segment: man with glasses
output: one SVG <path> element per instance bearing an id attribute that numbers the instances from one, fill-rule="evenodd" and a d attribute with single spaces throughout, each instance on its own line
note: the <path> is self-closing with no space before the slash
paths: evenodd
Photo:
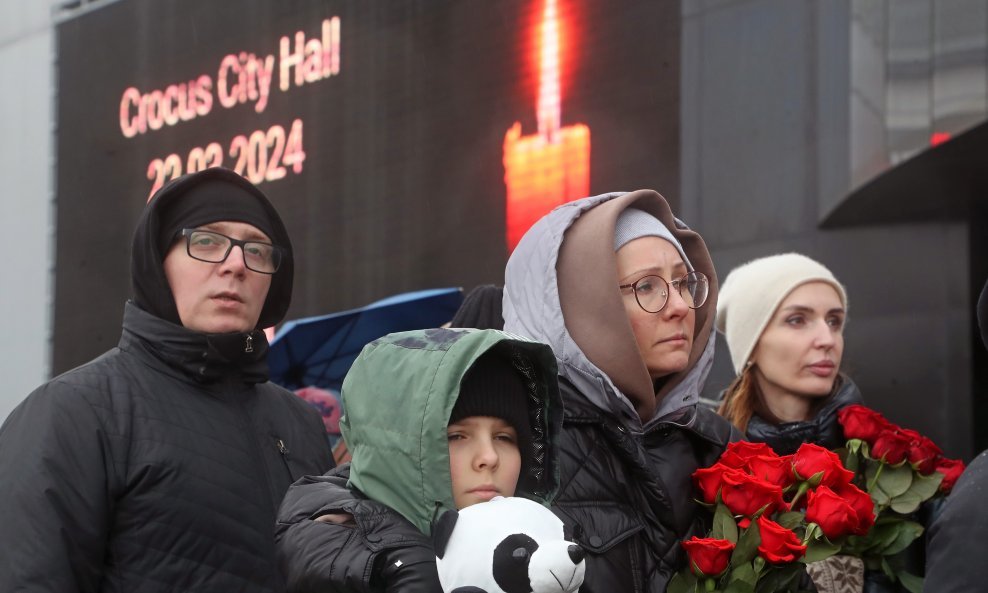
<path id="1" fill-rule="evenodd" d="M 698 396 L 712 361 L 714 344 L 713 323 L 717 292 L 712 261 L 701 237 L 676 220 L 664 199 L 652 190 L 587 197 L 558 207 L 535 224 L 518 243 L 506 266 L 504 296 L 504 330 L 550 344 L 558 360 L 560 392 L 564 401 L 564 423 L 560 443 L 560 487 L 552 507 L 586 553 L 587 570 L 581 593 L 621 591 L 665 591 L 671 575 L 687 563 L 680 541 L 705 534 L 707 512 L 695 503 L 690 474 L 713 463 L 738 432 L 710 409 L 698 406 Z"/>
<path id="2" fill-rule="evenodd" d="M 284 586 L 275 558 L 273 539 L 277 508 L 290 483 L 307 474 L 320 474 L 333 467 L 323 425 L 317 411 L 291 393 L 268 382 L 264 328 L 282 321 L 291 300 L 294 256 L 288 234 L 277 212 L 260 190 L 232 171 L 215 168 L 184 176 L 163 187 L 150 200 L 135 232 L 132 254 L 133 300 L 126 303 L 119 347 L 39 387 L 6 419 L 0 436 L 0 591 L 208 591 L 277 592 Z"/>

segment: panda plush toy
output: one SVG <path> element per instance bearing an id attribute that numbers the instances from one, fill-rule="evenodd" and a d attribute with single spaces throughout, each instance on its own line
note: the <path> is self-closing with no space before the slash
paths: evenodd
<path id="1" fill-rule="evenodd" d="M 533 501 L 516 497 L 496 497 L 490 501 L 472 505 L 462 510 L 446 512 L 434 527 L 433 534 L 440 582 L 445 593 L 576 593 L 583 582 L 585 571 L 584 551 L 580 546 L 565 539 L 563 524 L 549 509 Z"/>

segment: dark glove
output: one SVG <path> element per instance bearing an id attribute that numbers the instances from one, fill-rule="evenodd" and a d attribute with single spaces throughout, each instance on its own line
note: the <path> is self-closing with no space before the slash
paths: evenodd
<path id="1" fill-rule="evenodd" d="M 385 550 L 380 553 L 375 561 L 374 569 L 375 577 L 371 580 L 374 587 L 389 593 L 442 593 L 437 570 L 436 558 L 431 546 L 418 544 L 412 546 Z"/>

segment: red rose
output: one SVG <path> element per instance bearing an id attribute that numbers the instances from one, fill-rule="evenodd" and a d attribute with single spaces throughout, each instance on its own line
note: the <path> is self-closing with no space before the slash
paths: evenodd
<path id="1" fill-rule="evenodd" d="M 899 434 L 907 437 L 911 443 L 917 442 L 922 436 L 919 432 L 912 429 L 904 428 L 897 425 L 896 430 Z"/>
<path id="2" fill-rule="evenodd" d="M 897 426 L 894 430 L 889 430 L 879 435 L 872 446 L 870 452 L 872 458 L 882 460 L 888 464 L 897 465 L 906 459 L 910 449 L 910 437 L 901 433 Z"/>
<path id="3" fill-rule="evenodd" d="M 793 531 L 785 528 L 763 515 L 757 519 L 761 541 L 758 547 L 759 555 L 768 562 L 777 564 L 794 562 L 805 554 L 806 546 L 800 544 L 800 540 Z"/>
<path id="4" fill-rule="evenodd" d="M 775 452 L 766 443 L 757 443 L 746 441 L 740 441 L 729 443 L 724 452 L 720 457 L 719 462 L 729 467 L 740 469 L 746 468 L 748 460 L 752 457 L 757 455 L 772 456 L 776 456 Z"/>
<path id="5" fill-rule="evenodd" d="M 858 515 L 855 509 L 843 498 L 826 486 L 820 486 L 814 490 L 810 490 L 808 494 L 806 517 L 807 522 L 813 522 L 820 526 L 823 532 L 831 541 L 846 535 L 857 532 L 859 525 Z"/>
<path id="6" fill-rule="evenodd" d="M 777 509 L 784 505 L 781 487 L 770 483 L 738 470 L 724 472 L 721 493 L 721 498 L 725 506 L 735 515 L 741 515 L 749 518 L 765 506 L 765 515 L 770 515 Z"/>
<path id="7" fill-rule="evenodd" d="M 847 439 L 860 439 L 872 445 L 877 437 L 892 426 L 888 420 L 878 412 L 861 405 L 850 405 L 838 410 L 838 419 L 843 428 L 844 434 Z"/>
<path id="8" fill-rule="evenodd" d="M 835 488 L 834 492 L 846 501 L 855 510 L 858 520 L 858 526 L 856 530 L 851 532 L 855 535 L 866 535 L 874 524 L 876 519 L 874 502 L 870 495 L 853 484 L 848 484 Z"/>
<path id="9" fill-rule="evenodd" d="M 712 538 L 700 538 L 693 536 L 690 540 L 682 542 L 682 546 L 686 549 L 690 562 L 691 569 L 696 576 L 717 577 L 727 569 L 735 544 L 727 540 Z"/>
<path id="10" fill-rule="evenodd" d="M 791 485 L 795 480 L 793 473 L 792 456 L 779 456 L 775 455 L 769 456 L 761 455 L 757 455 L 748 459 L 747 466 L 749 470 L 755 477 L 776 485 L 784 489 Z"/>
<path id="11" fill-rule="evenodd" d="M 910 439 L 910 447 L 907 453 L 907 457 L 911 465 L 923 475 L 928 475 L 935 471 L 936 460 L 942 455 L 942 450 L 930 439 L 913 430 L 907 429 L 901 429 L 900 433 L 906 436 Z"/>
<path id="12" fill-rule="evenodd" d="M 721 487 L 723 482 L 723 474 L 726 472 L 733 472 L 744 473 L 740 470 L 728 467 L 719 462 L 707 468 L 702 468 L 695 471 L 692 475 L 696 487 L 700 490 L 703 501 L 709 504 L 715 503 L 717 494 Z"/>
<path id="13" fill-rule="evenodd" d="M 949 493 L 953 488 L 957 480 L 961 475 L 965 469 L 965 465 L 961 460 L 957 459 L 940 458 L 936 463 L 935 471 L 942 473 L 944 478 L 940 486 L 940 490 L 945 493 Z"/>
<path id="14" fill-rule="evenodd" d="M 820 484 L 833 488 L 835 486 L 849 483 L 855 474 L 845 468 L 836 454 L 831 451 L 813 443 L 802 443 L 793 457 L 793 469 L 797 478 L 801 480 L 808 480 L 817 473 L 823 472 Z"/>

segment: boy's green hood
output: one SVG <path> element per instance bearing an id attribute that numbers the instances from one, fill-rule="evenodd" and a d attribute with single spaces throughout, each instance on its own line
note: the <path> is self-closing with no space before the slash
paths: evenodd
<path id="1" fill-rule="evenodd" d="M 431 533 L 431 522 L 444 512 L 455 509 L 452 494 L 447 435 L 448 418 L 459 394 L 460 381 L 477 358 L 495 348 L 510 358 L 529 386 L 529 416 L 532 421 L 532 450 L 521 455 L 529 455 L 531 470 L 519 479 L 516 495 L 548 503 L 558 484 L 556 445 L 563 417 L 558 391 L 555 357 L 548 346 L 496 330 L 450 329 L 430 329 L 390 334 L 365 346 L 346 376 L 341 392 L 345 413 L 339 425 L 351 455 L 350 484 L 368 497 L 394 508 L 427 535 Z"/>

